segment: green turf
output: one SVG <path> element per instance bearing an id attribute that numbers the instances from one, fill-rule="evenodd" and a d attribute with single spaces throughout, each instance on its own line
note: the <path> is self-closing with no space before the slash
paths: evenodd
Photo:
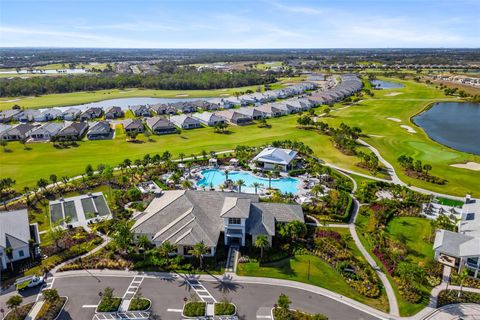
<path id="1" fill-rule="evenodd" d="M 359 294 L 348 285 L 337 271 L 331 267 L 325 262 L 318 257 L 307 255 L 298 255 L 290 259 L 285 259 L 280 261 L 259 266 L 258 262 L 253 262 L 238 264 L 237 271 L 238 275 L 275 278 L 297 281 L 319 286 L 351 298 L 381 310 L 386 311 L 387 305 L 384 295 L 379 299 L 373 299 L 364 297 Z M 309 262 L 310 260 L 310 272 L 308 278 L 308 270 Z"/>

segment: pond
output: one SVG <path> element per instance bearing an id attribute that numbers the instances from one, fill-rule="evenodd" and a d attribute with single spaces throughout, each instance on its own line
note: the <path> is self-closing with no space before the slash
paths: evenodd
<path id="1" fill-rule="evenodd" d="M 480 155 L 480 103 L 454 102 L 440 102 L 434 104 L 431 108 L 414 117 L 413 119 L 414 123 L 423 128 L 430 138 L 442 144 L 457 150 Z"/>
<path id="2" fill-rule="evenodd" d="M 242 187 L 242 192 L 251 193 L 255 193 L 255 189 L 251 185 L 254 183 L 258 183 L 262 185 L 264 190 L 269 187 L 269 179 L 258 177 L 248 172 L 236 171 L 228 172 L 228 179 L 234 181 L 243 180 L 245 183 L 245 187 Z M 201 171 L 203 178 L 197 182 L 197 186 L 209 188 L 210 186 L 217 187 L 224 183 L 226 179 L 226 176 L 224 171 L 217 169 L 209 169 Z M 283 193 L 291 193 L 295 194 L 299 192 L 298 187 L 300 182 L 298 179 L 287 177 L 288 178 L 271 179 L 271 187 L 279 190 Z"/>
<path id="3" fill-rule="evenodd" d="M 372 85 L 372 86 L 378 89 L 390 89 L 403 88 L 403 85 L 399 83 L 389 81 L 379 80 L 372 80 L 370 81 Z"/>
<path id="4" fill-rule="evenodd" d="M 92 107 L 100 107 L 104 109 L 111 106 L 120 106 L 123 110 L 127 110 L 129 106 L 138 105 L 150 105 L 162 103 L 170 103 L 187 101 L 198 100 L 210 100 L 205 98 L 162 98 L 140 97 L 133 97 L 131 98 L 125 98 L 111 99 L 78 105 L 73 105 L 61 107 L 55 107 L 63 112 L 73 107 L 82 111 Z M 42 111 L 47 109 L 39 109 Z"/>

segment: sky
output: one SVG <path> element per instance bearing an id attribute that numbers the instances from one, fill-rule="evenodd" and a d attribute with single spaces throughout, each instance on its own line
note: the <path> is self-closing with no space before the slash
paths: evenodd
<path id="1" fill-rule="evenodd" d="M 327 1 L 283 0 L 65 0 L 0 0 L 0 47 L 87 47 L 110 48 L 422 48 L 442 47 L 456 48 L 461 47 L 480 48 L 480 0 L 333 0 Z"/>

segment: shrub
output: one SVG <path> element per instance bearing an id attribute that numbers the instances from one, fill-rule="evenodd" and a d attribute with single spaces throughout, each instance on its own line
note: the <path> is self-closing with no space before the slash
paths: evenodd
<path id="1" fill-rule="evenodd" d="M 288 175 L 292 177 L 294 177 L 302 175 L 306 173 L 306 169 L 296 169 L 288 171 Z"/>
<path id="2" fill-rule="evenodd" d="M 183 310 L 183 314 L 188 317 L 200 317 L 205 316 L 206 310 L 206 303 L 204 302 L 198 302 L 192 301 L 186 303 Z"/>
<path id="3" fill-rule="evenodd" d="M 468 292 L 462 291 L 460 297 L 458 297 L 459 291 L 457 290 L 444 290 L 440 292 L 438 298 L 437 307 L 440 307 L 444 305 L 458 303 L 473 303 L 480 304 L 480 293 Z"/>
<path id="4" fill-rule="evenodd" d="M 235 307 L 232 303 L 226 302 L 215 303 L 215 315 L 220 315 L 218 316 L 227 315 L 234 315 L 235 311 Z"/>
<path id="5" fill-rule="evenodd" d="M 58 295 L 57 294 L 57 298 L 51 301 L 46 300 L 41 309 L 37 315 L 36 320 L 55 320 L 61 311 L 67 300 L 66 297 L 58 297 Z M 53 295 L 52 297 L 49 298 L 53 298 Z"/>
<path id="6" fill-rule="evenodd" d="M 144 298 L 138 297 L 134 297 L 131 301 L 131 302 L 129 306 L 129 311 L 142 311 L 146 310 L 150 308 L 150 300 Z"/>
<path id="7" fill-rule="evenodd" d="M 8 313 L 5 317 L 4 320 L 10 320 L 25 319 L 28 314 L 33 306 L 34 304 L 35 303 L 31 303 L 20 306 L 17 309 L 18 318 L 15 314 L 15 311 L 13 310 Z"/>
<path id="8" fill-rule="evenodd" d="M 103 292 L 102 294 L 102 298 L 97 308 L 98 313 L 99 312 L 113 312 L 117 311 L 120 306 L 122 298 L 114 297 L 113 294 L 114 290 L 110 287 L 106 287 Z"/>

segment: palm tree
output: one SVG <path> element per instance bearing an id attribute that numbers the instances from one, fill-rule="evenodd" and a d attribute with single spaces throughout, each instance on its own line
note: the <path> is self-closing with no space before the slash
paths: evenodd
<path id="1" fill-rule="evenodd" d="M 192 182 L 189 180 L 184 180 L 182 183 L 182 188 L 185 189 L 190 189 L 192 186 Z"/>
<path id="2" fill-rule="evenodd" d="M 49 179 L 52 183 L 53 184 L 56 186 L 57 186 L 57 182 L 58 180 L 57 175 L 53 174 L 51 174 L 49 178 Z"/>
<path id="3" fill-rule="evenodd" d="M 466 268 L 465 268 L 457 275 L 457 279 L 460 283 L 460 289 L 458 293 L 458 297 L 461 297 L 462 292 L 463 288 L 464 281 L 466 280 L 468 276 L 468 272 Z"/>
<path id="4" fill-rule="evenodd" d="M 257 189 L 263 185 L 257 182 L 254 183 L 250 186 L 253 187 L 255 190 L 255 194 L 257 194 Z"/>
<path id="5" fill-rule="evenodd" d="M 11 297 L 6 301 L 6 303 L 7 307 L 11 310 L 13 310 L 16 316 L 17 319 L 18 317 L 18 307 L 22 304 L 23 300 L 23 298 L 19 295 L 15 295 Z"/>
<path id="6" fill-rule="evenodd" d="M 269 170 L 266 174 L 267 178 L 268 176 L 269 182 L 269 189 L 271 189 L 271 180 L 273 176 L 273 173 L 270 171 Z"/>
<path id="7" fill-rule="evenodd" d="M 24 195 L 25 193 L 27 203 L 29 203 L 29 199 L 30 189 L 28 186 L 25 186 L 23 189 Z"/>
<path id="8" fill-rule="evenodd" d="M 169 254 L 175 251 L 176 250 L 176 246 L 168 241 L 164 241 L 157 249 L 161 257 L 166 258 L 168 258 Z"/>
<path id="9" fill-rule="evenodd" d="M 118 222 L 120 223 L 116 223 L 115 231 L 113 233 L 111 237 L 115 244 L 125 253 L 127 252 L 128 248 L 133 237 L 132 233 L 129 226 L 127 222 Z"/>
<path id="10" fill-rule="evenodd" d="M 203 270 L 203 256 L 207 253 L 209 252 L 209 247 L 207 246 L 202 242 L 200 242 L 193 246 L 192 249 L 189 250 L 188 253 L 194 256 L 198 259 L 199 259 L 200 269 Z"/>
<path id="11" fill-rule="evenodd" d="M 225 181 L 229 180 L 228 179 L 229 170 L 228 169 L 224 171 L 225 175 Z"/>
<path id="12" fill-rule="evenodd" d="M 245 186 L 245 181 L 241 179 L 235 182 L 237 183 L 235 183 L 238 187 L 239 191 L 237 192 L 241 193 L 241 190 L 242 186 Z"/>
<path id="13" fill-rule="evenodd" d="M 261 252 L 261 258 L 263 258 L 264 251 L 264 247 L 265 248 L 269 246 L 269 243 L 267 235 L 258 235 L 255 241 L 255 247 L 260 248 Z"/>
<path id="14" fill-rule="evenodd" d="M 146 252 L 146 248 L 151 244 L 150 239 L 145 235 L 141 235 L 137 240 L 137 244 L 139 248 L 142 248 L 144 255 L 144 260 L 145 258 Z"/>

